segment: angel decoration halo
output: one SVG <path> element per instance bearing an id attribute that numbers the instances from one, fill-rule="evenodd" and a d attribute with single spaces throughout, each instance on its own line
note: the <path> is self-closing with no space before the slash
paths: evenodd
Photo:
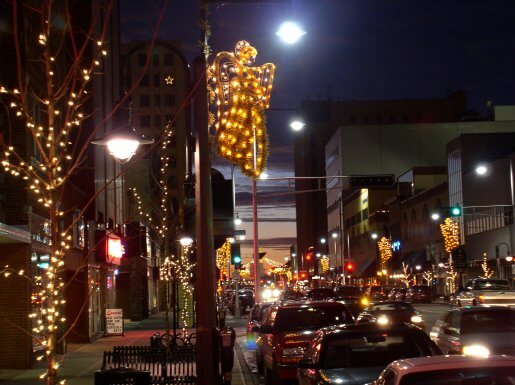
<path id="1" fill-rule="evenodd" d="M 216 131 L 217 153 L 222 157 L 239 166 L 243 174 L 256 179 L 266 168 L 268 141 L 265 118 L 265 109 L 269 107 L 269 103 L 275 66 L 271 63 L 264 64 L 260 67 L 252 66 L 258 51 L 246 41 L 240 41 L 236 44 L 234 54 L 226 51 L 218 53 L 209 71 L 211 87 L 214 94 L 210 99 L 216 101 L 216 117 L 213 122 Z"/>

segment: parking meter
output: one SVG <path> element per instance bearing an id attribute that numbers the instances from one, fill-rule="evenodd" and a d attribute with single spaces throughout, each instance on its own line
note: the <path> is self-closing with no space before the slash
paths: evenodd
<path id="1" fill-rule="evenodd" d="M 235 330 L 231 327 L 223 327 L 220 331 L 221 360 L 221 364 L 222 380 L 224 385 L 230 385 L 232 377 L 232 374 L 231 374 L 234 363 L 234 347 L 236 336 Z"/>

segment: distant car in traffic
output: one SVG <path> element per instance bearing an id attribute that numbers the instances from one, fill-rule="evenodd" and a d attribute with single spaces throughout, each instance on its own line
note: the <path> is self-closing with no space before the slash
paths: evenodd
<path id="1" fill-rule="evenodd" d="M 250 312 L 247 324 L 246 340 L 248 345 L 251 346 L 255 345 L 255 342 L 258 335 L 253 329 L 260 326 L 263 316 L 265 312 L 273 303 L 256 303 Z"/>
<path id="2" fill-rule="evenodd" d="M 449 309 L 436 323 L 429 334 L 431 338 L 445 354 L 476 354 L 483 355 L 498 354 L 515 355 L 515 309 L 497 306 L 482 307 L 482 306 Z"/>
<path id="3" fill-rule="evenodd" d="M 350 385 L 364 384 L 373 381 L 389 363 L 398 359 L 410 357 L 421 357 L 442 354 L 437 347 L 421 329 L 409 325 L 405 325 L 382 328 L 375 324 L 366 324 L 364 325 L 347 325 L 321 329 L 316 335 L 310 344 L 303 359 L 299 361 L 299 368 L 297 376 L 299 385 L 345 384 Z"/>
<path id="4" fill-rule="evenodd" d="M 509 280 L 505 279 L 477 278 L 468 281 L 463 290 L 458 293 L 453 300 L 456 306 L 477 305 L 492 305 L 515 306 L 515 291 L 512 290 Z"/>
<path id="5" fill-rule="evenodd" d="M 332 299 L 336 297 L 334 290 L 333 290 L 329 288 L 315 288 L 308 290 L 305 295 L 305 298 L 313 300 L 321 300 Z"/>
<path id="6" fill-rule="evenodd" d="M 344 304 L 351 312 L 355 316 L 365 307 L 362 303 L 363 294 L 361 288 L 357 286 L 349 286 L 339 286 L 334 289 L 335 296 L 335 300 L 340 302 Z"/>
<path id="7" fill-rule="evenodd" d="M 409 303 L 402 301 L 382 301 L 380 302 L 375 302 L 367 307 L 358 315 L 356 320 L 358 324 L 371 323 L 376 323 L 381 326 L 392 325 L 406 323 L 412 324 L 424 330 L 425 326 L 424 321 L 420 313 L 413 308 Z"/>
<path id="8" fill-rule="evenodd" d="M 484 357 L 450 356 L 437 356 L 405 359 L 392 362 L 371 385 L 478 385 L 507 385 L 515 383 L 515 357 L 498 356 Z"/>
<path id="9" fill-rule="evenodd" d="M 413 303 L 431 303 L 432 299 L 432 292 L 430 287 L 426 285 L 414 285 L 407 289 L 405 296 L 405 301 Z"/>
<path id="10" fill-rule="evenodd" d="M 380 301 L 384 300 L 388 298 L 386 288 L 382 286 L 371 286 L 367 289 L 366 294 L 365 294 L 368 300 L 368 302 L 373 302 Z"/>
<path id="11" fill-rule="evenodd" d="M 297 371 L 297 363 L 304 354 L 309 343 L 318 329 L 332 325 L 344 323 L 355 323 L 352 315 L 344 305 L 338 302 L 321 301 L 289 303 L 274 304 L 267 310 L 265 318 L 259 328 L 260 335 L 258 339 L 256 348 L 258 371 L 263 369 L 265 378 L 265 384 L 277 384 L 284 380 L 295 380 Z"/>

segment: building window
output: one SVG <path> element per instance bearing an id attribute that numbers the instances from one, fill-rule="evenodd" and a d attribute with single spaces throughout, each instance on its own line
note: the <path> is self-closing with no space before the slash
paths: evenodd
<path id="1" fill-rule="evenodd" d="M 161 78 L 160 74 L 154 74 L 153 79 L 153 83 L 155 87 L 159 87 L 160 85 Z"/>
<path id="2" fill-rule="evenodd" d="M 419 111 L 416 115 L 416 121 L 421 121 L 422 119 L 422 115 Z"/>
<path id="3" fill-rule="evenodd" d="M 153 65 L 155 66 L 159 66 L 160 61 L 159 59 L 159 55 L 158 53 L 154 53 L 153 56 Z"/>
<path id="4" fill-rule="evenodd" d="M 141 80 L 140 82 L 140 86 L 143 87 L 148 87 L 149 85 L 149 79 L 148 75 L 144 75 Z"/>
<path id="5" fill-rule="evenodd" d="M 411 239 L 415 238 L 418 234 L 417 223 L 416 213 L 414 209 L 412 209 L 411 217 L 411 221 L 410 228 L 411 235 L 410 239 Z"/>
<path id="6" fill-rule="evenodd" d="M 145 127 L 146 128 L 150 127 L 151 123 L 150 115 L 143 115 L 140 117 L 140 121 L 141 127 Z"/>
<path id="7" fill-rule="evenodd" d="M 394 114 L 390 114 L 389 119 L 390 123 L 392 123 L 396 122 L 396 115 Z"/>
<path id="8" fill-rule="evenodd" d="M 362 119 L 364 123 L 368 123 L 369 121 L 369 119 L 368 114 L 367 116 L 366 114 L 362 116 Z"/>
<path id="9" fill-rule="evenodd" d="M 154 118 L 156 128 L 157 127 L 161 127 L 161 117 L 160 115 L 156 115 Z"/>
<path id="10" fill-rule="evenodd" d="M 377 114 L 376 117 L 376 123 L 382 123 L 383 121 L 383 116 L 379 114 Z"/>
<path id="11" fill-rule="evenodd" d="M 174 65 L 174 55 L 172 54 L 165 54 L 164 57 L 164 63 L 166 66 L 170 66 Z"/>
<path id="12" fill-rule="evenodd" d="M 350 123 L 355 123 L 356 119 L 355 115 L 353 114 L 351 114 L 349 119 Z"/>
<path id="13" fill-rule="evenodd" d="M 423 225 L 423 229 L 424 235 L 430 233 L 431 225 L 430 221 L 428 208 L 426 204 L 424 204 L 423 207 L 422 215 Z"/>
<path id="14" fill-rule="evenodd" d="M 140 67 L 143 67 L 145 65 L 146 61 L 146 54 L 139 54 L 138 57 L 138 63 Z"/>
<path id="15" fill-rule="evenodd" d="M 168 107 L 175 106 L 175 96 L 172 94 L 168 94 L 170 95 L 165 95 L 165 107 Z"/>
<path id="16" fill-rule="evenodd" d="M 403 114 L 403 121 L 404 123 L 408 123 L 409 121 L 409 115 L 407 114 Z"/>
<path id="17" fill-rule="evenodd" d="M 408 218 L 406 213 L 404 213 L 403 216 L 402 223 L 403 231 L 404 235 L 407 240 L 410 240 L 410 233 L 408 225 Z"/>
<path id="18" fill-rule="evenodd" d="M 148 95 L 140 95 L 140 107 L 149 107 L 150 105 L 150 96 Z"/>
<path id="19" fill-rule="evenodd" d="M 153 97 L 154 105 L 155 107 L 159 107 L 161 106 L 161 102 L 160 95 L 154 95 Z"/>

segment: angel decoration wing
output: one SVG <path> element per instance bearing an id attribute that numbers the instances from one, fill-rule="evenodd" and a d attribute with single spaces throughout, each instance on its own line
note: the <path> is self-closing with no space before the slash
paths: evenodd
<path id="1" fill-rule="evenodd" d="M 236 44 L 235 53 L 221 52 L 217 55 L 210 69 L 211 81 L 214 85 L 217 112 L 214 126 L 216 131 L 217 149 L 218 154 L 239 166 L 243 174 L 256 179 L 265 170 L 267 157 L 268 143 L 264 110 L 268 108 L 272 86 L 275 66 L 270 62 L 258 67 L 251 66 L 254 62 L 257 52 L 247 41 L 240 41 Z"/>

